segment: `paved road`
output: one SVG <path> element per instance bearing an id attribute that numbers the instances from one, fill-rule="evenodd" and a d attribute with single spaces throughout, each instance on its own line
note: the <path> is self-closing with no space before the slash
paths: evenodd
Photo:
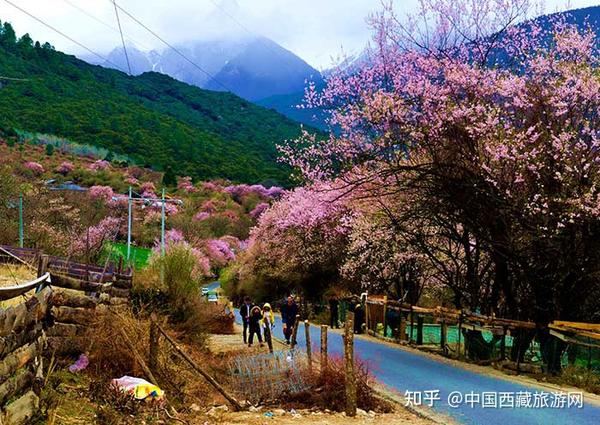
<path id="1" fill-rule="evenodd" d="M 573 407 L 569 408 L 524 408 L 485 408 L 476 403 L 472 407 L 464 403 L 458 403 L 460 407 L 451 407 L 447 401 L 450 394 L 455 391 L 465 394 L 471 392 L 478 394 L 485 392 L 507 392 L 513 394 L 521 392 L 533 394 L 542 391 L 542 389 L 471 371 L 412 352 L 373 340 L 355 338 L 355 354 L 357 358 L 367 363 L 372 373 L 380 382 L 402 394 L 406 391 L 420 391 L 439 390 L 440 401 L 435 401 L 432 409 L 436 412 L 452 417 L 456 422 L 473 425 L 600 425 L 600 407 L 584 403 L 582 408 Z M 342 335 L 330 331 L 328 338 L 328 350 L 330 354 L 341 355 L 343 350 Z M 316 326 L 311 326 L 311 344 L 315 354 L 320 346 L 320 329 Z M 298 347 L 306 348 L 304 325 L 298 329 Z M 279 338 L 283 338 L 281 320 L 278 315 L 274 335 Z M 239 312 L 236 310 L 236 320 L 240 321 Z M 545 393 L 551 392 L 546 388 Z"/>

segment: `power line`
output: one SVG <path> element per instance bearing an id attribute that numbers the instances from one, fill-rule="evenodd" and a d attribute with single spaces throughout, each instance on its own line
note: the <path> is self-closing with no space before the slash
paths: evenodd
<path id="1" fill-rule="evenodd" d="M 86 46 L 73 38 L 62 32 L 53 26 L 47 23 L 9 0 L 3 0 L 7 3 L 20 11 L 36 21 L 60 35 L 70 41 L 94 55 L 102 59 L 108 63 L 123 71 L 122 68 L 105 57 L 91 49 Z"/>
<path id="2" fill-rule="evenodd" d="M 159 35 L 147 26 L 118 4 L 117 4 L 115 0 L 112 0 L 118 9 L 124 13 L 135 22 L 179 55 L 196 68 L 202 72 L 218 84 L 227 91 L 232 92 L 232 90 L 218 80 L 212 75 L 186 56 L 182 52 Z"/>
<path id="3" fill-rule="evenodd" d="M 121 24 L 119 17 L 117 6 L 115 0 L 113 0 L 113 3 L 117 22 L 120 34 L 124 52 L 129 72 L 129 75 L 132 75 L 131 67 L 126 47 Z"/>
<path id="4" fill-rule="evenodd" d="M 108 28 L 114 32 L 119 32 L 119 30 L 113 26 L 104 21 L 89 13 L 84 9 L 71 2 L 70 0 L 61 0 L 81 13 L 85 15 L 100 24 Z M 126 39 L 136 45 L 141 47 L 146 50 L 151 50 L 151 47 L 146 46 L 145 44 L 138 41 L 130 37 L 126 37 Z"/>

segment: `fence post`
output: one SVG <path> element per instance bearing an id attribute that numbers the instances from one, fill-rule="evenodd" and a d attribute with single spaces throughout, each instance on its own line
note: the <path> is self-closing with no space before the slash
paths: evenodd
<path id="1" fill-rule="evenodd" d="M 47 272 L 49 261 L 49 256 L 46 254 L 42 254 L 39 258 L 38 264 L 37 277 L 41 277 L 42 276 Z"/>
<path id="2" fill-rule="evenodd" d="M 383 306 L 383 336 L 386 337 L 387 337 L 387 322 L 386 318 L 387 310 L 387 302 L 388 300 L 387 295 L 384 295 Z"/>
<path id="3" fill-rule="evenodd" d="M 506 341 L 507 327 L 505 326 L 503 326 L 503 333 L 501 341 L 500 352 L 500 360 L 504 361 L 506 354 Z"/>
<path id="4" fill-rule="evenodd" d="M 291 348 L 293 349 L 297 344 L 297 332 L 300 321 L 300 315 L 296 315 L 296 317 L 294 325 L 292 332 Z"/>
<path id="5" fill-rule="evenodd" d="M 457 358 L 459 358 L 460 360 L 461 354 L 461 347 L 462 327 L 462 311 L 459 311 L 458 331 L 457 352 Z"/>
<path id="6" fill-rule="evenodd" d="M 423 327 L 424 319 L 421 315 L 417 316 L 417 339 L 416 344 L 419 345 L 423 345 Z"/>
<path id="7" fill-rule="evenodd" d="M 354 313 L 348 312 L 347 318 L 345 323 L 344 336 L 345 377 L 346 408 L 345 411 L 347 416 L 352 417 L 356 416 L 357 404 L 356 382 L 354 368 L 354 346 L 353 342 L 354 334 Z"/>
<path id="8" fill-rule="evenodd" d="M 367 335 L 369 334 L 369 330 L 372 330 L 371 322 L 372 318 L 371 317 L 371 313 L 368 300 L 365 303 L 365 319 L 366 331 Z"/>
<path id="9" fill-rule="evenodd" d="M 413 307 L 411 303 L 410 308 L 410 336 L 409 341 L 411 344 L 414 340 L 414 316 Z"/>
<path id="10" fill-rule="evenodd" d="M 149 357 L 148 361 L 150 371 L 157 371 L 157 361 L 159 346 L 159 335 L 156 323 L 156 317 L 153 313 L 151 317 L 149 336 Z"/>
<path id="11" fill-rule="evenodd" d="M 403 313 L 404 312 L 400 311 L 400 327 L 399 331 L 400 335 L 399 336 L 400 341 L 406 341 L 407 337 L 406 332 L 406 318 Z"/>
<path id="12" fill-rule="evenodd" d="M 308 365 L 309 371 L 312 371 L 312 356 L 311 347 L 310 328 L 310 324 L 308 320 L 305 320 L 304 323 L 305 330 L 306 350 L 308 362 Z"/>
<path id="13" fill-rule="evenodd" d="M 23 195 L 24 194 L 20 193 L 19 198 L 19 247 L 22 248 L 24 247 L 24 232 L 23 211 Z"/>
<path id="14" fill-rule="evenodd" d="M 328 350 L 327 341 L 327 336 L 328 329 L 327 325 L 321 325 L 321 352 L 320 350 L 321 358 L 320 357 L 321 365 L 321 374 L 323 375 L 326 370 L 328 366 L 328 357 L 327 348 Z"/>
<path id="15" fill-rule="evenodd" d="M 447 350 L 446 346 L 447 336 L 447 326 L 445 320 L 446 319 L 442 319 L 440 330 L 440 343 L 443 355 L 444 354 L 446 354 Z"/>

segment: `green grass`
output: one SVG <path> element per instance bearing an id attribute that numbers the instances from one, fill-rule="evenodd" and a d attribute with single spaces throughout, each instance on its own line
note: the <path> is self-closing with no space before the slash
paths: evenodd
<path id="1" fill-rule="evenodd" d="M 139 270 L 145 268 L 148 264 L 151 253 L 151 249 L 149 248 L 131 246 L 130 262 L 135 270 Z M 123 243 L 108 243 L 107 251 L 108 251 L 112 261 L 118 261 L 119 257 L 123 257 L 123 259 L 126 259 L 127 253 L 127 245 Z"/>

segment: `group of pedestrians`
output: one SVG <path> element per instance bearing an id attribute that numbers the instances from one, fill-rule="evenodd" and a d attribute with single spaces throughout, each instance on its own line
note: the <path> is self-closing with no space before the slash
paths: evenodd
<path id="1" fill-rule="evenodd" d="M 250 297 L 246 296 L 240 310 L 243 326 L 243 337 L 244 343 L 251 347 L 254 342 L 255 335 L 261 347 L 263 346 L 263 334 L 267 332 L 271 333 L 275 326 L 275 319 L 273 309 L 269 303 L 263 304 L 262 308 L 257 304 L 252 303 Z M 296 322 L 296 317 L 299 310 L 293 296 L 289 295 L 281 307 L 281 313 L 283 328 L 283 333 L 287 344 L 290 344 Z"/>
<path id="2" fill-rule="evenodd" d="M 260 346 L 263 347 L 263 341 L 262 334 L 267 331 L 272 331 L 275 325 L 274 314 L 269 303 L 265 303 L 262 308 L 258 305 L 252 303 L 250 297 L 245 297 L 244 302 L 240 308 L 240 314 L 242 318 L 243 326 L 243 337 L 244 343 L 251 347 L 254 342 L 254 337 L 256 336 Z"/>
<path id="3" fill-rule="evenodd" d="M 270 336 L 275 326 L 275 318 L 273 310 L 269 303 L 265 303 L 261 306 L 252 302 L 250 297 L 246 296 L 240 309 L 240 313 L 243 324 L 243 337 L 244 343 L 252 347 L 255 337 L 262 348 L 263 344 L 263 334 L 267 339 L 267 331 Z M 294 298 L 291 294 L 283 303 L 280 308 L 282 323 L 282 329 L 286 344 L 295 344 L 294 337 L 294 329 L 296 325 L 299 308 Z M 354 332 L 358 334 L 363 333 L 365 318 L 364 306 L 355 298 L 348 298 L 350 309 L 354 314 Z M 331 296 L 328 300 L 330 315 L 330 324 L 331 328 L 339 328 L 339 309 L 340 301 L 348 302 L 336 296 Z"/>

